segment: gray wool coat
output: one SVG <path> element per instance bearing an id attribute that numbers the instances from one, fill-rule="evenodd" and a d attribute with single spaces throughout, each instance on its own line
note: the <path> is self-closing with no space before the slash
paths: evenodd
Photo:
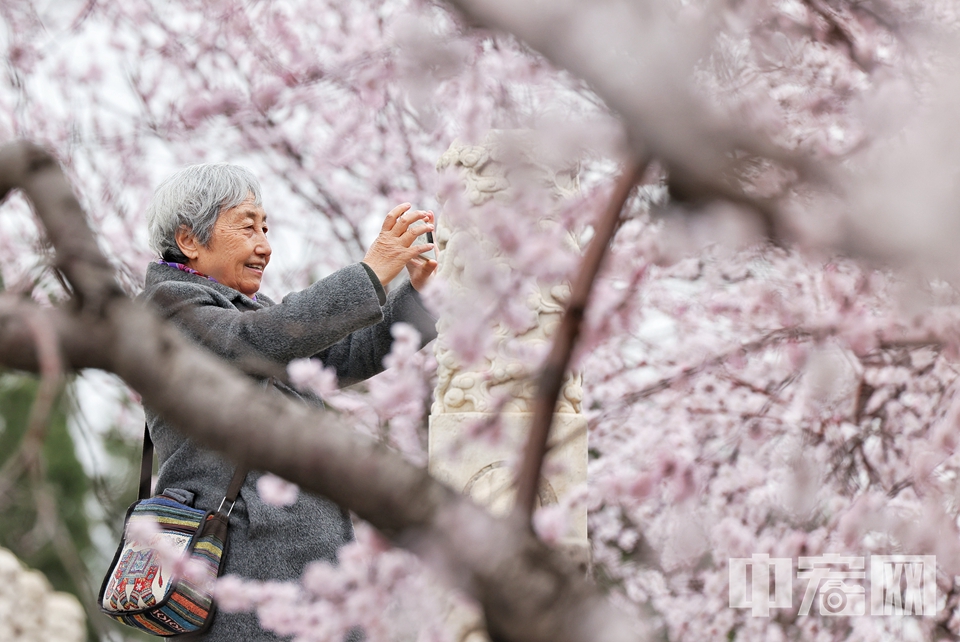
<path id="1" fill-rule="evenodd" d="M 417 293 L 408 282 L 386 296 L 371 269 L 361 263 L 348 266 L 300 291 L 289 294 L 278 304 L 258 293 L 256 301 L 222 284 L 155 262 L 147 267 L 146 286 L 139 298 L 153 305 L 197 343 L 235 364 L 266 360 L 284 365 L 295 358 L 313 357 L 321 359 L 325 365 L 335 367 L 343 385 L 367 378 L 383 370 L 382 362 L 392 343 L 390 328 L 394 322 L 408 322 L 420 332 L 424 344 L 436 337 L 435 320 L 424 308 Z M 262 473 L 252 470 L 247 476 L 230 519 L 230 537 L 223 572 L 258 580 L 297 580 L 308 563 L 314 560 L 336 561 L 338 549 L 354 537 L 348 513 L 328 499 L 302 492 L 293 506 L 275 507 L 261 501 L 255 486 Z M 217 453 L 198 446 L 149 409 L 144 410 L 160 464 L 156 489 L 201 509 L 217 509 L 236 467 Z M 214 642 L 270 642 L 282 639 L 260 629 L 255 614 L 220 613 L 202 639 Z M 321 401 L 278 384 L 281 391 L 319 405 Z"/>

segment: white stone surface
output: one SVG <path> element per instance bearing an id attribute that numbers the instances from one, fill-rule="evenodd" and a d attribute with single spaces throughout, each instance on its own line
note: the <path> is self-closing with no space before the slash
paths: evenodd
<path id="1" fill-rule="evenodd" d="M 70 594 L 53 591 L 45 577 L 38 571 L 27 569 L 10 551 L 0 548 L 0 642 L 82 642 L 86 639 L 85 614 L 78 600 Z"/>
<path id="2" fill-rule="evenodd" d="M 524 359 L 523 352 L 503 349 L 509 342 L 544 347 L 551 341 L 562 316 L 570 286 L 564 283 L 530 282 L 524 291 L 531 321 L 526 329 L 492 327 L 497 342 L 478 362 L 466 368 L 445 338 L 451 319 L 440 318 L 435 349 L 438 362 L 438 380 L 429 424 L 429 465 L 432 474 L 502 515 L 514 506 L 516 462 L 520 459 L 531 423 L 539 363 Z M 457 168 L 471 207 L 479 207 L 493 199 L 509 201 L 512 177 L 520 176 L 526 188 L 543 189 L 541 226 L 555 225 L 550 214 L 564 199 L 578 194 L 577 164 L 553 154 L 531 131 L 493 131 L 481 145 L 453 144 L 438 162 L 438 170 Z M 587 423 L 581 413 L 582 379 L 578 372 L 567 375 L 554 415 L 551 442 L 557 445 L 546 459 L 540 493 L 540 504 L 553 504 L 578 485 L 586 484 L 587 460 Z M 457 296 L 470 296 L 463 280 L 465 265 L 458 248 L 482 246 L 484 255 L 507 271 L 510 267 L 490 239 L 486 238 L 476 216 L 451 216 L 445 208 L 436 235 L 440 264 L 438 275 Z M 587 545 L 586 507 L 575 507 L 566 539 L 572 544 Z M 496 444 L 475 427 L 499 415 Z M 457 228 L 450 225 L 449 220 L 459 221 Z"/>

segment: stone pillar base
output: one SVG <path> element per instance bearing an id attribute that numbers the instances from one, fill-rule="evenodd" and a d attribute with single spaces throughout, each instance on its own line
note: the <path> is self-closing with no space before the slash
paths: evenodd
<path id="1" fill-rule="evenodd" d="M 500 440 L 494 444 L 485 437 L 467 437 L 469 427 L 494 419 L 490 413 L 469 412 L 465 413 L 445 413 L 431 416 L 429 430 L 429 470 L 433 476 L 488 507 L 494 514 L 503 515 L 512 509 L 515 498 L 514 467 L 522 453 L 532 419 L 532 413 L 505 413 L 500 416 Z M 584 416 L 572 413 L 555 413 L 551 432 L 550 451 L 545 462 L 545 473 L 540 486 L 539 505 L 554 504 L 574 487 L 585 483 L 587 478 L 587 422 Z M 564 546 L 587 547 L 586 507 L 573 513 L 568 532 L 563 540 Z"/>

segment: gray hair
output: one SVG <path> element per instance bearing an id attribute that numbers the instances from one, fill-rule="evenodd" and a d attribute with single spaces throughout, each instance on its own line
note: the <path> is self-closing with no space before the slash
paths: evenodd
<path id="1" fill-rule="evenodd" d="M 180 250 L 175 237 L 177 231 L 182 225 L 190 230 L 202 246 L 209 243 L 217 218 L 222 211 L 239 205 L 252 194 L 256 205 L 262 205 L 259 183 L 251 171 L 245 167 L 223 163 L 194 165 L 181 170 L 164 180 L 157 188 L 147 212 L 150 247 L 165 260 L 185 263 L 187 259 Z"/>

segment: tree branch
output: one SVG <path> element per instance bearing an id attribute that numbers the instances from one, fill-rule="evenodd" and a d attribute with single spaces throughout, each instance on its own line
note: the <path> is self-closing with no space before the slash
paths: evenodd
<path id="1" fill-rule="evenodd" d="M 41 220 L 51 243 L 56 250 L 55 268 L 60 269 L 68 280 L 76 289 L 76 303 L 97 314 L 99 307 L 114 297 L 123 295 L 114 278 L 113 268 L 100 251 L 84 214 L 57 162 L 45 150 L 31 143 L 21 142 L 0 148 L 0 200 L 4 200 L 12 189 L 18 188 L 22 190 Z"/>
<path id="2" fill-rule="evenodd" d="M 575 347 L 594 282 L 619 223 L 621 212 L 633 188 L 641 178 L 648 164 L 647 160 L 627 166 L 618 181 L 607 208 L 595 225 L 594 233 L 574 282 L 570 298 L 554 339 L 551 350 L 540 374 L 534 404 L 534 414 L 518 477 L 516 509 L 529 520 L 534 512 L 538 495 L 542 467 L 555 408 L 563 383 L 563 379 Z"/>

